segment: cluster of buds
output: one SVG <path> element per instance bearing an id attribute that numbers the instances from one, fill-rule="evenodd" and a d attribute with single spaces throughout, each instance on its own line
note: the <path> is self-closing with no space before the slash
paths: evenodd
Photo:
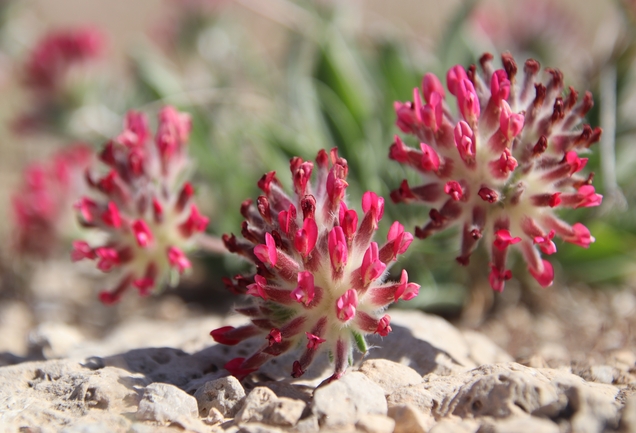
<path id="1" fill-rule="evenodd" d="M 35 90 L 43 92 L 52 92 L 58 88 L 67 72 L 73 66 L 95 58 L 99 56 L 103 47 L 103 36 L 95 29 L 88 27 L 83 28 L 64 30 L 49 33 L 42 38 L 35 47 L 28 60 L 25 67 L 25 84 Z"/>
<path id="2" fill-rule="evenodd" d="M 167 105 L 159 114 L 159 126 L 153 143 L 145 114 L 131 111 L 127 114 L 124 131 L 116 138 L 106 143 L 99 159 L 109 168 L 103 177 L 96 179 L 89 173 L 86 179 L 95 196 L 81 198 L 76 205 L 81 223 L 84 227 L 100 229 L 108 234 L 104 245 L 92 248 L 86 241 L 75 241 L 72 256 L 73 261 L 84 259 L 96 260 L 98 269 L 107 272 L 117 268 L 122 276 L 114 290 L 101 292 L 100 299 L 108 305 L 119 300 L 124 292 L 131 286 L 137 288 L 141 295 L 145 295 L 171 277 L 182 273 L 191 265 L 184 251 L 191 247 L 197 233 L 205 230 L 208 220 L 192 201 L 194 190 L 190 183 L 183 183 L 183 178 L 189 164 L 186 150 L 191 124 L 189 115 Z"/>
<path id="3" fill-rule="evenodd" d="M 71 206 L 85 190 L 83 179 L 84 173 L 93 160 L 93 151 L 85 144 L 76 144 L 58 151 L 48 160 L 31 164 L 25 170 L 22 182 L 12 199 L 13 216 L 15 221 L 14 246 L 18 254 L 41 257 L 48 257 L 55 251 L 56 247 L 64 238 L 68 239 L 73 231 L 71 224 L 72 220 L 70 213 Z"/>
<path id="4" fill-rule="evenodd" d="M 397 135 L 390 149 L 390 158 L 417 170 L 424 177 L 424 184 L 412 188 L 405 179 L 391 195 L 394 202 L 422 202 L 431 206 L 429 223 L 416 229 L 415 235 L 423 239 L 452 225 L 459 226 L 462 234 L 461 249 L 457 262 L 466 265 L 473 250 L 482 236 L 490 249 L 490 284 L 495 291 L 502 291 L 505 283 L 512 275 L 506 264 L 507 249 L 513 244 L 520 250 L 531 274 L 544 288 L 552 283 L 554 275 L 552 264 L 540 256 L 556 253 L 554 236 L 586 248 L 594 240 L 588 229 L 580 223 L 570 225 L 555 216 L 555 210 L 565 207 L 574 208 L 598 206 L 602 199 L 592 185 L 593 174 L 581 176 L 588 159 L 579 156 L 600 138 L 601 130 L 588 125 L 578 126 L 593 104 L 591 93 L 586 92 L 581 99 L 572 87 L 565 95 L 562 73 L 554 69 L 545 69 L 546 83 L 539 80 L 540 64 L 534 60 L 526 61 L 522 78 L 517 83 L 517 65 L 509 54 L 502 55 L 503 69 L 493 70 L 492 55 L 486 54 L 480 58 L 481 75 L 473 64 L 467 71 L 461 66 L 451 67 L 446 76 L 448 91 L 456 98 L 459 118 L 452 115 L 445 98 L 445 90 L 437 77 L 430 73 L 424 76 L 421 90 L 415 87 L 413 102 L 395 103 L 398 127 L 405 133 L 414 135 L 420 142 L 419 149 L 409 148 Z"/>
<path id="5" fill-rule="evenodd" d="M 234 345 L 249 337 L 262 336 L 264 341 L 259 350 L 250 357 L 233 359 L 224 366 L 235 376 L 242 377 L 257 369 L 268 360 L 301 345 L 304 349 L 292 367 L 292 377 L 301 377 L 320 351 L 328 350 L 335 363 L 335 371 L 331 379 L 339 379 L 351 362 L 354 347 L 364 353 L 368 350 L 364 335 L 375 334 L 385 336 L 391 331 L 390 317 L 382 312 L 388 305 L 401 299 L 408 300 L 418 295 L 419 285 L 408 282 L 408 274 L 403 270 L 399 282 L 384 282 L 388 267 L 407 249 L 414 237 L 395 221 L 388 232 L 387 241 L 381 246 L 372 240 L 384 211 L 384 200 L 372 192 L 366 192 L 362 199 L 362 217 L 345 203 L 347 163 L 334 149 L 329 156 L 323 149 L 316 157 L 317 178 L 313 186 L 309 183 L 315 165 L 296 156 L 290 162 L 294 195 L 285 194 L 274 172 L 266 173 L 257 184 L 264 193 L 254 204 L 250 199 L 244 202 L 240 210 L 245 219 L 242 228 L 243 240 L 231 235 L 224 235 L 226 249 L 242 256 L 256 265 L 257 273 L 250 277 L 238 276 L 225 282 L 233 292 L 250 294 L 255 300 L 252 306 L 236 309 L 251 319 L 251 324 L 239 328 L 223 327 L 212 331 L 211 335 L 219 344 Z"/>

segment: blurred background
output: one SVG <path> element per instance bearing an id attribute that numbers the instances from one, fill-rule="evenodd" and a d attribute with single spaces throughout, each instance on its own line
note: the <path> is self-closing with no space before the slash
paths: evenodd
<path id="1" fill-rule="evenodd" d="M 502 294 L 494 297 L 483 268 L 456 266 L 457 233 L 448 232 L 414 243 L 397 268 L 408 268 L 410 279 L 422 285 L 418 298 L 397 308 L 417 308 L 440 314 L 465 326 L 479 327 L 519 357 L 539 344 L 543 335 L 525 335 L 525 346 L 500 327 L 516 314 L 517 322 L 503 327 L 522 329 L 538 317 L 557 320 L 561 337 L 586 325 L 561 323 L 572 318 L 556 308 L 573 309 L 582 301 L 592 317 L 601 297 L 613 324 L 621 322 L 636 309 L 633 293 L 636 270 L 635 172 L 636 104 L 636 5 L 633 1 L 521 0 L 517 1 L 351 0 L 55 0 L 0 0 L 0 164 L 1 254 L 0 261 L 0 351 L 6 364 L 25 357 L 47 356 L 42 341 L 51 338 L 50 329 L 65 329 L 88 338 L 101 338 L 121 322 L 138 315 L 169 321 L 186 316 L 226 311 L 234 302 L 220 280 L 246 269 L 235 257 L 197 254 L 195 268 L 179 286 L 150 298 L 131 297 L 113 308 L 100 305 L 95 294 L 108 283 L 108 276 L 68 260 L 71 239 L 83 236 L 70 207 L 81 193 L 81 174 L 87 162 L 75 153 L 70 179 L 32 197 L 32 173 L 49 169 L 52 160 L 81 143 L 94 150 L 120 132 L 124 114 L 130 109 L 144 110 L 152 117 L 167 103 L 193 115 L 190 151 L 196 163 L 195 182 L 202 212 L 210 217 L 209 234 L 240 233 L 240 202 L 258 196 L 256 181 L 267 171 L 276 170 L 287 187 L 289 157 L 313 158 L 319 149 L 337 147 L 350 164 L 350 203 L 358 203 L 363 192 L 370 189 L 387 198 L 404 177 L 413 176 L 387 157 L 396 128 L 393 101 L 408 101 L 425 72 L 443 77 L 450 66 L 474 64 L 483 52 L 511 51 L 519 63 L 530 57 L 564 72 L 566 86 L 593 92 L 596 103 L 586 122 L 604 128 L 604 140 L 593 148 L 587 168 L 596 173 L 595 184 L 605 201 L 599 208 L 572 211 L 564 220 L 585 222 L 597 240 L 588 250 L 560 243 L 555 262 L 556 278 L 553 288 L 541 289 L 521 271 Z M 392 220 L 400 220 L 408 230 L 424 222 L 428 209 L 387 203 L 381 237 Z M 22 205 L 43 216 L 48 199 L 60 208 L 36 223 L 20 218 Z M 56 58 L 54 44 L 62 45 L 73 54 Z M 632 344 L 627 333 L 613 345 Z M 608 325 L 599 324 L 590 335 L 591 340 Z M 525 267 L 513 256 L 511 267 Z M 43 70 L 41 64 L 55 65 L 54 70 Z"/>

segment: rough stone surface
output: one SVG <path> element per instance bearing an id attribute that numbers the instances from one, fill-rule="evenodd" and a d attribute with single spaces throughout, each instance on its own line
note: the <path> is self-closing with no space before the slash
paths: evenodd
<path id="1" fill-rule="evenodd" d="M 207 382 L 193 394 L 198 404 L 199 415 L 202 417 L 207 417 L 212 409 L 216 409 L 226 418 L 234 417 L 245 397 L 245 390 L 237 379 L 232 376 L 228 376 Z"/>
<path id="2" fill-rule="evenodd" d="M 296 424 L 300 418 L 307 404 L 301 400 L 292 399 L 285 397 L 280 397 L 269 404 L 267 420 L 269 424 L 284 426 L 292 426 Z"/>
<path id="3" fill-rule="evenodd" d="M 259 386 L 255 388 L 248 394 L 242 407 L 236 415 L 235 420 L 240 423 L 258 422 L 263 422 L 268 416 L 270 403 L 275 402 L 277 398 L 276 394 L 268 388 Z"/>
<path id="4" fill-rule="evenodd" d="M 435 424 L 435 420 L 432 416 L 424 414 L 411 404 L 406 404 L 389 407 L 388 414 L 395 422 L 395 426 L 394 433 L 426 433 Z"/>
<path id="5" fill-rule="evenodd" d="M 387 405 L 383 389 L 363 374 L 358 372 L 351 372 L 346 374 L 340 379 L 317 389 L 314 394 L 312 409 L 314 414 L 318 416 L 320 425 L 329 428 L 340 428 L 353 425 L 365 415 L 370 414 L 387 415 Z"/>
<path id="6" fill-rule="evenodd" d="M 222 367 L 230 359 L 248 354 L 263 342 L 255 338 L 231 347 L 216 345 L 193 335 L 203 325 L 183 326 L 183 343 L 170 348 L 113 349 L 143 343 L 143 331 L 156 338 L 155 322 L 139 320 L 117 330 L 107 338 L 108 345 L 91 352 L 99 356 L 22 363 L 0 368 L 0 431 L 88 433 L 103 431 L 129 433 L 166 433 L 187 431 L 200 433 L 277 432 L 313 433 L 322 432 L 355 432 L 510 433 L 571 431 L 586 433 L 609 431 L 636 432 L 636 354 L 628 349 L 618 349 L 601 362 L 575 363 L 559 368 L 547 368 L 554 361 L 536 352 L 524 359 L 527 366 L 509 362 L 510 358 L 480 333 L 458 330 L 442 319 L 415 312 L 394 312 L 393 332 L 384 338 L 373 337 L 367 359 L 357 359 L 341 380 L 315 388 L 333 369 L 324 358 L 300 380 L 288 378 L 294 352 L 264 366 L 262 371 L 245 379 L 244 387 L 251 390 L 246 397 L 243 386 Z M 38 344 L 40 356 L 64 356 L 97 347 L 98 342 L 78 343 L 79 333 L 69 345 L 57 337 L 65 334 L 64 327 L 47 325 L 33 342 Z M 213 318 L 205 323 L 238 326 L 236 319 Z M 134 334 L 131 341 L 114 341 L 112 335 L 125 339 L 124 329 Z"/>
<path id="7" fill-rule="evenodd" d="M 395 425 L 395 421 L 391 418 L 386 416 L 369 414 L 364 416 L 356 423 L 356 427 L 357 431 L 368 433 L 390 433 L 394 432 Z"/>
<path id="8" fill-rule="evenodd" d="M 172 385 L 161 383 L 153 383 L 146 387 L 138 408 L 136 415 L 138 419 L 156 421 L 161 423 L 176 422 L 189 418 L 195 418 L 198 413 L 196 399 L 182 391 L 182 390 Z"/>
<path id="9" fill-rule="evenodd" d="M 401 388 L 408 386 L 416 385 L 422 382 L 422 376 L 411 368 L 405 365 L 382 359 L 372 359 L 363 362 L 358 370 L 381 387 L 384 391 L 386 396 Z"/>

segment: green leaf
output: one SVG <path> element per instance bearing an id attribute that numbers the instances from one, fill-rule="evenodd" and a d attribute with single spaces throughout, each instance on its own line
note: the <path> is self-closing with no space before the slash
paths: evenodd
<path id="1" fill-rule="evenodd" d="M 351 329 L 351 333 L 353 337 L 356 344 L 357 349 L 362 353 L 364 354 L 368 351 L 368 347 L 365 339 L 364 336 L 359 333 L 358 333 Z"/>

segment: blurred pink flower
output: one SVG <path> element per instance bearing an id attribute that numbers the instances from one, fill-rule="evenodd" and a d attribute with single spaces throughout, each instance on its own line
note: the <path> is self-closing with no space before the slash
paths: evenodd
<path id="1" fill-rule="evenodd" d="M 14 239 L 14 248 L 21 254 L 43 257 L 50 256 L 62 240 L 72 235 L 73 220 L 70 207 L 85 190 L 83 177 L 93 158 L 93 151 L 85 144 L 75 144 L 57 152 L 49 159 L 29 165 L 24 171 L 22 183 L 13 196 L 12 207 L 15 224 Z"/>
<path id="2" fill-rule="evenodd" d="M 117 302 L 129 287 L 136 287 L 141 295 L 147 295 L 154 287 L 159 287 L 168 280 L 171 272 L 181 274 L 191 265 L 185 253 L 191 247 L 196 234 L 205 230 L 209 219 L 200 213 L 193 201 L 194 190 L 190 183 L 183 181 L 189 163 L 186 146 L 191 127 L 190 116 L 167 105 L 159 114 L 159 124 L 153 144 L 145 115 L 131 110 L 127 115 L 124 132 L 106 144 L 99 158 L 109 169 L 103 177 L 96 179 L 89 175 L 87 179 L 94 196 L 83 197 L 75 204 L 81 224 L 85 227 L 99 229 L 108 235 L 104 244 L 93 248 L 84 241 L 75 241 L 72 256 L 73 261 L 84 259 L 96 260 L 98 269 L 107 272 L 117 269 L 121 277 L 118 285 L 111 291 L 103 291 L 99 298 L 106 304 Z"/>

